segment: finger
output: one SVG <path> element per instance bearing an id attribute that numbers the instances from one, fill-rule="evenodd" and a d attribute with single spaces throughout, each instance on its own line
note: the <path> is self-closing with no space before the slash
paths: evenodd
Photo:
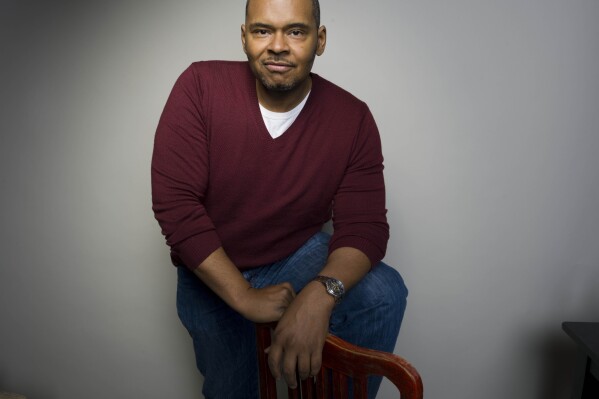
<path id="1" fill-rule="evenodd" d="M 282 282 L 282 286 L 287 289 L 288 292 L 292 299 L 295 298 L 296 294 L 294 290 L 292 285 L 288 282 L 284 282 L 283 284 Z"/>
<path id="2" fill-rule="evenodd" d="M 281 304 L 283 308 L 283 312 L 286 310 L 293 301 L 295 297 L 295 294 L 291 286 L 287 283 L 282 283 L 285 285 L 281 287 L 282 291 L 280 293 L 280 298 Z"/>
<path id="3" fill-rule="evenodd" d="M 275 379 L 281 379 L 281 367 L 280 363 L 281 359 L 281 355 L 282 355 L 280 346 L 271 345 L 268 349 L 268 362 L 271 373 Z"/>
<path id="4" fill-rule="evenodd" d="M 296 374 L 297 356 L 293 353 L 285 353 L 283 360 L 283 376 L 287 384 L 291 389 L 295 389 L 297 386 Z"/>
<path id="5" fill-rule="evenodd" d="M 317 376 L 319 373 L 321 369 L 322 361 L 322 353 L 323 352 L 319 351 L 316 353 L 312 353 L 312 355 L 310 359 L 310 375 L 313 376 Z"/>
<path id="6" fill-rule="evenodd" d="M 300 379 L 303 380 L 307 379 L 310 375 L 311 371 L 311 363 L 310 356 L 306 354 L 302 354 L 298 356 L 297 367 Z"/>

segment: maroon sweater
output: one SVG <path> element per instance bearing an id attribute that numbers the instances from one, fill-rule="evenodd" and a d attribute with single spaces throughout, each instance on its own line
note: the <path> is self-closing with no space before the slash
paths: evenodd
<path id="1" fill-rule="evenodd" d="M 333 216 L 334 233 L 330 243 L 330 251 L 343 247 L 357 248 L 366 254 L 374 265 L 384 257 L 388 238 L 382 158 L 379 134 L 373 118 L 366 105 L 345 91 L 313 73 L 312 90 L 303 109 L 295 121 L 283 135 L 274 140 L 268 133 L 259 110 L 254 77 L 246 62 L 211 61 L 192 64 L 177 80 L 162 113 L 156 133 L 152 163 L 152 184 L 153 210 L 170 247 L 173 263 L 194 269 L 209 255 L 221 246 L 239 269 L 243 269 L 271 263 L 292 254 Z"/>

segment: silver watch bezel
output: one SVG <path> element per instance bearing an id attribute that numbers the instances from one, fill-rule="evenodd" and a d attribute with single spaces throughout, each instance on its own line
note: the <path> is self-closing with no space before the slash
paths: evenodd
<path id="1" fill-rule="evenodd" d="M 322 283 L 325 287 L 327 293 L 333 297 L 335 301 L 335 303 L 339 303 L 343 298 L 345 293 L 345 289 L 343 283 L 339 280 L 331 277 L 319 275 L 313 279 Z"/>

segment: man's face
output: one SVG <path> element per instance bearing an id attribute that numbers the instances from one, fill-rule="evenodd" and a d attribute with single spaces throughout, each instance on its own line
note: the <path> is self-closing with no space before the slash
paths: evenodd
<path id="1" fill-rule="evenodd" d="M 300 88 L 309 83 L 308 78 L 316 55 L 321 55 L 324 50 L 326 39 L 326 32 L 324 27 L 318 28 L 312 12 L 312 0 L 251 0 L 248 6 L 245 25 L 241 27 L 243 48 L 248 58 L 249 64 L 255 76 L 268 91 L 291 91 Z"/>

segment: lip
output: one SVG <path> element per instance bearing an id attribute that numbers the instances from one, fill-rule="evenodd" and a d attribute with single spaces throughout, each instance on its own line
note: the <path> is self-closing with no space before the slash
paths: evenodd
<path id="1" fill-rule="evenodd" d="M 265 62 L 264 65 L 268 70 L 272 72 L 283 73 L 288 71 L 292 69 L 293 67 L 291 64 L 278 62 Z"/>

